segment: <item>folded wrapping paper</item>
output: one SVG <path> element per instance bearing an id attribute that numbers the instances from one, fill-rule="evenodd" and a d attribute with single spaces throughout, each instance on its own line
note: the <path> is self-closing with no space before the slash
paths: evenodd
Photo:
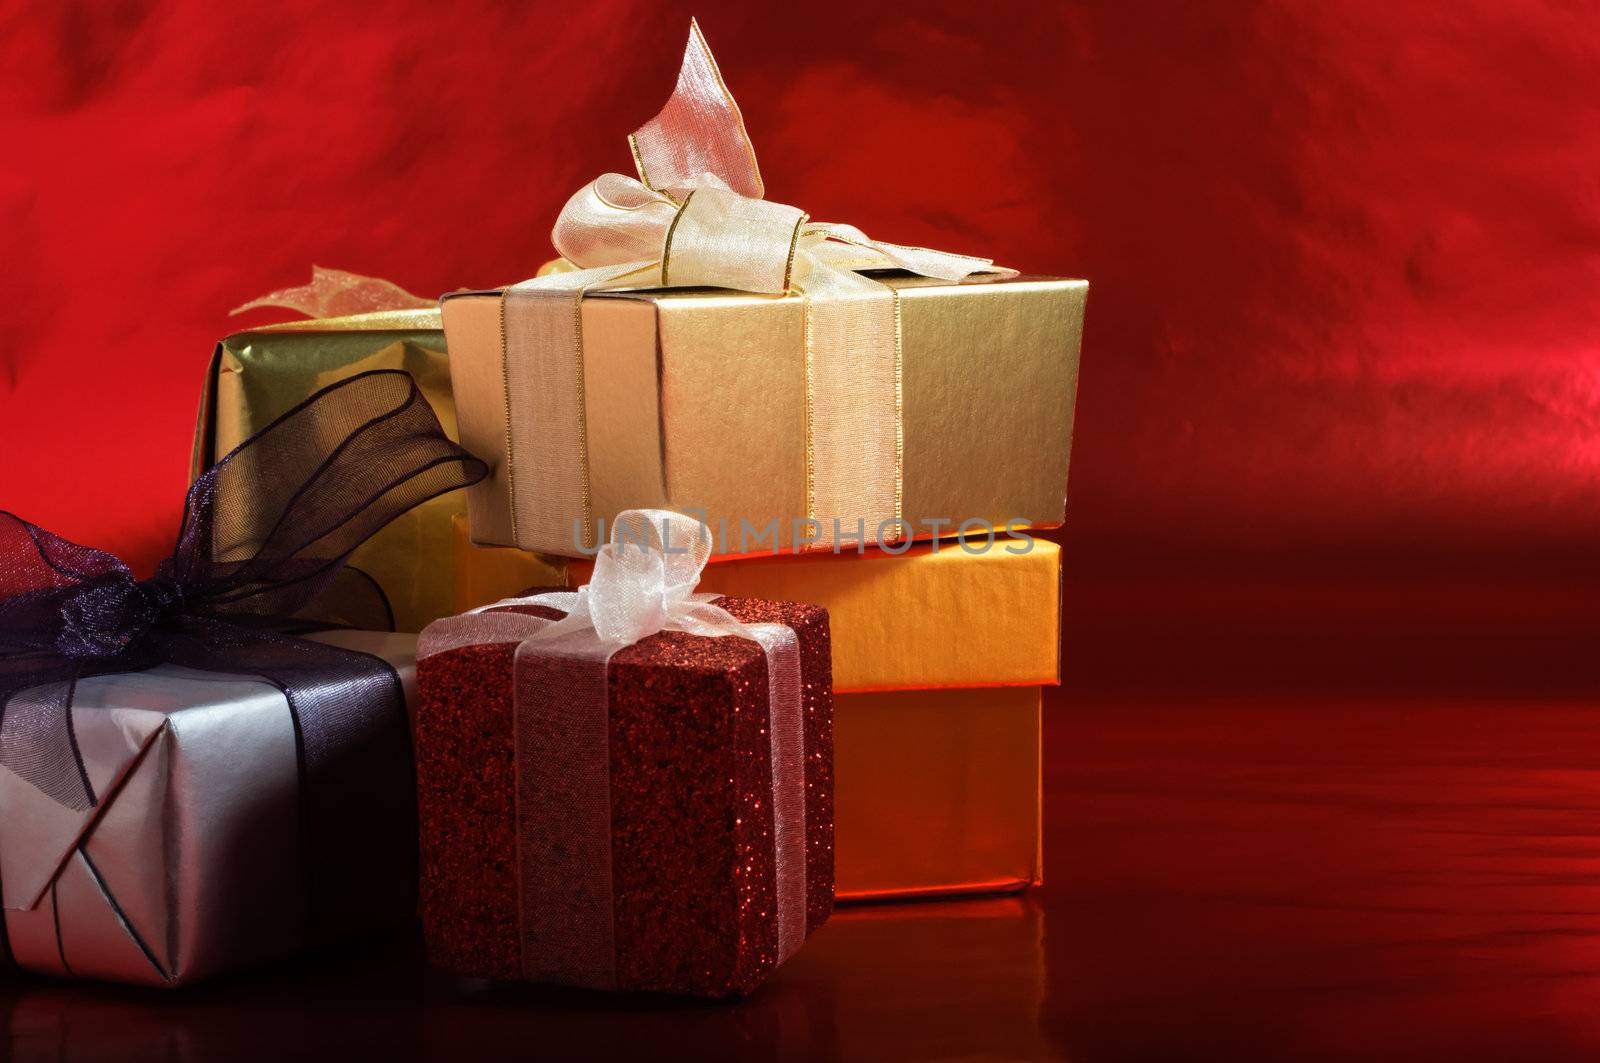
<path id="1" fill-rule="evenodd" d="M 221 339 L 206 374 L 192 454 L 191 475 L 196 477 L 234 447 L 322 387 L 372 369 L 399 369 L 411 374 L 452 440 L 457 436 L 456 418 L 439 310 L 435 302 L 420 300 L 387 282 L 319 269 L 311 286 L 273 293 L 240 308 L 279 307 L 313 315 L 312 319 L 262 326 Z M 452 588 L 448 573 L 429 559 L 446 556 L 451 516 L 465 511 L 465 494 L 451 493 L 429 501 L 396 519 L 356 552 L 349 565 L 370 575 L 385 592 L 397 630 L 416 632 L 432 620 L 451 613 Z"/>
<path id="2" fill-rule="evenodd" d="M 296 730 L 285 694 L 265 681 L 163 664 L 147 671 L 81 679 L 75 691 L 75 733 L 101 805 L 84 827 L 64 835 L 54 828 L 63 810 L 15 774 L 0 769 L 0 802 L 8 821 L 0 831 L 0 883 L 4 888 L 3 934 L 13 965 L 34 973 L 172 987 L 294 953 L 307 945 Z M 349 789 L 342 794 L 350 819 L 367 836 L 369 860 L 316 901 L 338 912 L 346 937 L 402 925 L 415 911 L 415 797 L 409 785 L 410 741 L 406 715 L 392 712 L 337 740 L 349 749 L 379 750 L 394 764 L 395 787 Z M 385 661 L 404 687 L 407 707 L 415 706 L 415 636 L 342 630 L 309 637 Z"/>
<path id="3" fill-rule="evenodd" d="M 997 539 L 992 546 L 982 539 L 909 545 L 895 553 L 883 550 L 715 560 L 707 570 L 706 583 L 731 596 L 812 602 L 828 609 L 832 632 L 834 685 L 838 692 L 1056 684 L 1060 679 L 1061 551 L 1053 541 Z M 454 521 L 453 554 L 458 610 L 466 611 L 545 583 L 550 559 L 521 550 L 473 545 L 465 519 Z M 575 559 L 566 565 L 568 582 L 585 583 L 593 563 Z"/>
<path id="4" fill-rule="evenodd" d="M 766 978 L 830 913 L 833 899 L 832 704 L 826 611 L 813 606 L 725 598 L 693 591 L 710 546 L 693 521 L 669 513 L 632 513 L 618 527 L 664 528 L 648 549 L 615 540 L 601 551 L 592 581 L 578 591 L 539 594 L 433 624 L 421 636 L 417 741 L 423 864 L 421 908 L 430 957 L 444 967 L 469 975 L 552 981 L 598 988 L 724 996 L 746 992 Z"/>
<path id="5" fill-rule="evenodd" d="M 56 971 L 177 984 L 262 955 L 251 927 L 228 941 L 227 920 L 259 921 L 275 929 L 275 950 L 332 941 L 406 908 L 415 820 L 403 677 L 387 655 L 406 654 L 407 640 L 348 646 L 300 636 L 337 623 L 359 628 L 388 616 L 370 580 L 341 566 L 348 554 L 400 512 L 480 478 L 484 466 L 449 440 L 409 375 L 375 370 L 333 385 L 309 397 L 217 462 L 190 486 L 173 552 L 149 579 L 138 580 L 122 561 L 0 510 L 0 886 L 0 959 Z M 273 915 L 254 912 L 258 878 L 288 892 Z M 287 822 L 293 859 L 262 843 Z M 245 862 L 280 862 L 295 873 L 264 872 Z M 241 866 L 249 880 L 234 894 Z"/>
<path id="6" fill-rule="evenodd" d="M 443 305 L 463 442 L 493 465 L 490 478 L 468 495 L 474 541 L 573 556 L 603 540 L 609 517 L 637 505 L 700 511 L 717 531 L 717 553 L 748 553 L 820 546 L 848 537 L 891 542 L 949 534 L 967 520 L 1046 526 L 1062 523 L 1085 282 L 1021 277 L 976 258 L 876 241 L 852 226 L 813 222 L 797 208 L 768 202 L 741 116 L 697 27 L 693 27 L 676 90 L 659 115 L 630 138 L 639 179 L 607 174 L 572 196 L 557 222 L 552 241 L 570 266 L 498 291 L 449 295 Z M 998 434 L 1028 440 L 1028 447 L 997 452 L 990 443 Z"/>

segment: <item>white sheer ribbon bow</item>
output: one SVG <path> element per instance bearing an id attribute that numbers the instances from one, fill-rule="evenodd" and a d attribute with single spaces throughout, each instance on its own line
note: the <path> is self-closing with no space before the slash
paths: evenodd
<path id="1" fill-rule="evenodd" d="M 794 630 L 781 624 L 744 624 L 695 588 L 711 552 L 711 530 L 696 519 L 667 510 L 628 510 L 616 517 L 609 543 L 599 549 L 591 582 L 575 592 L 551 592 L 509 599 L 429 625 L 419 639 L 419 660 L 465 646 L 517 642 L 514 669 L 518 870 L 523 974 L 530 979 L 603 988 L 616 987 L 610 800 L 609 660 L 615 652 L 664 630 L 711 637 L 736 636 L 757 642 L 767 655 L 779 963 L 805 940 L 807 907 L 804 744 L 799 647 Z M 560 620 L 503 610 L 521 606 L 543 606 L 566 613 Z"/>
<path id="2" fill-rule="evenodd" d="M 859 274 L 862 270 L 897 269 L 952 282 L 980 272 L 1003 272 L 986 259 L 876 241 L 852 225 L 814 222 L 799 208 L 766 201 L 756 158 L 737 106 L 697 25 L 693 23 L 674 94 L 659 114 L 629 137 L 639 178 L 607 173 L 571 196 L 556 223 L 551 239 L 572 270 L 540 276 L 505 289 L 504 297 L 506 416 L 518 471 L 510 486 L 513 533 L 519 546 L 568 554 L 594 542 L 584 421 L 581 322 L 575 305 L 585 291 L 616 287 L 718 287 L 771 295 L 800 294 L 806 301 L 805 365 L 808 391 L 806 516 L 817 522 L 823 545 L 834 540 L 833 522 L 864 523 L 870 537 L 882 521 L 900 517 L 901 457 L 898 302 L 893 290 Z M 574 519 L 581 527 L 582 544 L 573 544 Z"/>

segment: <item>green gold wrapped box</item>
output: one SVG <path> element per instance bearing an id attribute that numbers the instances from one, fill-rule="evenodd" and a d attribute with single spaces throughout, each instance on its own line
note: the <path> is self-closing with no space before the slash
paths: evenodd
<path id="1" fill-rule="evenodd" d="M 241 442 L 324 386 L 369 369 L 402 369 L 412 374 L 450 437 L 457 438 L 456 418 L 440 316 L 436 308 L 388 311 L 277 324 L 231 335 L 219 342 L 206 375 L 192 456 L 191 477 L 199 474 Z M 415 632 L 433 620 L 452 612 L 451 518 L 465 509 L 463 493 L 458 491 L 430 500 L 387 526 L 353 554 L 350 564 L 375 580 L 388 598 L 397 630 Z"/>

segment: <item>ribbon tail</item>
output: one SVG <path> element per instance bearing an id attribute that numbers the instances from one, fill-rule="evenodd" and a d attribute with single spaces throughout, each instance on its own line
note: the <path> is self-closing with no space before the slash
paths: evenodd
<path id="1" fill-rule="evenodd" d="M 947 281 L 958 281 L 972 275 L 983 273 L 1015 275 L 1016 271 L 1008 268 L 995 266 L 991 260 L 918 247 L 891 244 L 873 240 L 870 245 L 899 267 L 919 275 Z"/>
<path id="2" fill-rule="evenodd" d="M 958 281 L 975 274 L 984 273 L 1014 275 L 1017 271 L 994 265 L 990 259 L 874 240 L 855 226 L 839 223 L 809 223 L 804 230 L 812 255 L 836 269 L 853 270 L 880 268 L 899 268 L 918 275 L 948 281 Z"/>
<path id="3" fill-rule="evenodd" d="M 434 308 L 437 301 L 416 296 L 388 280 L 313 265 L 312 280 L 306 285 L 275 290 L 234 308 L 229 314 L 237 315 L 256 308 L 267 307 L 288 309 L 314 319 L 338 317 L 389 310 Z"/>
<path id="4" fill-rule="evenodd" d="M 695 188 L 703 174 L 711 174 L 739 194 L 756 200 L 764 197 L 764 188 L 754 152 L 739 108 L 722 77 L 697 22 L 691 19 L 690 34 L 673 94 L 657 116 L 629 136 L 641 182 L 657 192 Z"/>
<path id="5" fill-rule="evenodd" d="M 112 719 L 106 712 L 73 707 L 75 736 L 65 734 L 66 714 L 56 715 L 49 730 L 35 734 L 32 727 L 44 721 L 22 722 L 16 712 L 31 714 L 42 701 L 55 701 L 55 709 L 65 709 L 81 692 L 74 683 L 63 681 L 23 690 L 7 705 L 7 735 L 0 738 L 0 746 L 21 738 L 20 753 L 55 759 L 63 781 L 78 779 L 81 770 L 86 789 L 71 795 L 40 786 L 40 775 L 17 773 L 15 760 L 0 769 L 0 909 L 35 910 L 78 844 L 112 806 L 114 794 L 157 733 L 155 717 L 140 714 Z"/>

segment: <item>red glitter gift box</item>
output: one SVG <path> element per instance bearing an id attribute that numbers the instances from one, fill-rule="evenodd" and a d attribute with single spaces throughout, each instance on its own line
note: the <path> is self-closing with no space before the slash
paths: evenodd
<path id="1" fill-rule="evenodd" d="M 709 635 L 669 629 L 652 632 L 595 660 L 550 657 L 529 665 L 530 648 L 561 643 L 555 621 L 573 627 L 571 594 L 551 593 L 437 623 L 423 637 L 417 741 L 422 868 L 421 907 L 428 953 L 435 965 L 464 975 L 715 996 L 740 995 L 756 987 L 833 909 L 832 649 L 826 610 L 812 605 L 696 595 L 692 609 L 712 608 L 747 631 Z M 598 665 L 600 707 L 549 690 Z M 779 630 L 790 645 L 790 664 L 778 666 L 770 648 L 742 634 Z M 592 772 L 580 748 L 597 719 L 600 750 Z M 778 697 L 778 673 L 793 673 L 793 695 Z M 542 700 L 555 717 L 538 720 L 529 704 Z M 605 583 L 603 555 L 591 587 Z M 598 787 L 598 803 L 577 792 Z M 779 723 L 778 700 L 792 703 Z"/>

